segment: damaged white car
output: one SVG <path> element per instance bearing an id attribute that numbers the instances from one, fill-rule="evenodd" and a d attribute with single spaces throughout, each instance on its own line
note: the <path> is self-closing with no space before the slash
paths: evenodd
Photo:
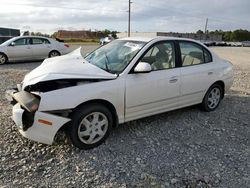
<path id="1" fill-rule="evenodd" d="M 119 124 L 144 117 L 192 105 L 199 104 L 206 111 L 211 111 L 217 108 L 225 93 L 230 87 L 233 81 L 232 63 L 221 59 L 202 44 L 192 40 L 175 38 L 158 37 L 156 38 L 129 38 L 116 40 L 106 45 L 101 47 L 84 57 L 79 49 L 69 54 L 64 56 L 47 59 L 37 68 L 26 75 L 22 83 L 15 89 L 7 91 L 7 97 L 13 105 L 13 119 L 22 135 L 32 140 L 47 144 L 52 144 L 55 135 L 62 127 L 66 127 L 67 132 L 73 144 L 77 147 L 83 149 L 89 149 L 99 145 L 107 138 L 112 128 Z"/>

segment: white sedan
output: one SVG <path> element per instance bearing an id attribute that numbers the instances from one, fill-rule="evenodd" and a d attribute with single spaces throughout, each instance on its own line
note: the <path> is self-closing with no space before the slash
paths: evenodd
<path id="1" fill-rule="evenodd" d="M 201 43 L 187 39 L 159 37 L 155 38 L 129 38 L 116 40 L 102 47 L 83 57 L 79 49 L 65 56 L 47 59 L 38 67 L 25 76 L 23 83 L 18 86 L 18 90 L 9 90 L 6 95 L 13 105 L 13 119 L 22 135 L 32 140 L 47 144 L 52 144 L 55 135 L 60 128 L 65 128 L 73 144 L 77 147 L 83 149 L 89 149 L 100 145 L 108 136 L 112 128 L 119 124 L 141 118 L 192 105 L 199 104 L 204 111 L 212 111 L 217 108 L 233 81 L 233 68 L 231 63 L 220 58 Z"/>
<path id="2" fill-rule="evenodd" d="M 12 38 L 5 42 L 0 45 L 0 65 L 5 63 L 8 62 L 23 61 L 30 60 L 39 60 L 44 59 L 48 57 L 52 57 L 66 54 L 70 52 L 69 46 L 67 44 L 61 43 L 51 38 L 42 37 L 36 36 L 23 36 L 19 37 L 16 37 Z"/>

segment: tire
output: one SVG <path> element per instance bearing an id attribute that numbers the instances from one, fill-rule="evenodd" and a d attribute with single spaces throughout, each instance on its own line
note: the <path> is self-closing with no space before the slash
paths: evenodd
<path id="1" fill-rule="evenodd" d="M 6 55 L 2 53 L 0 53 L 0 65 L 7 63 L 8 59 Z"/>
<path id="2" fill-rule="evenodd" d="M 201 109 L 207 112 L 214 111 L 219 105 L 223 97 L 223 91 L 221 85 L 217 84 L 213 84 L 208 90 L 206 94 L 203 99 L 202 103 L 201 104 Z"/>
<path id="3" fill-rule="evenodd" d="M 48 56 L 49 58 L 59 56 L 61 55 L 58 51 L 54 50 L 50 52 Z"/>
<path id="4" fill-rule="evenodd" d="M 91 149 L 98 146 L 104 142 L 109 135 L 113 125 L 113 120 L 111 112 L 104 106 L 99 104 L 90 104 L 82 106 L 74 111 L 71 117 L 72 118 L 71 125 L 68 126 L 68 134 L 73 145 L 78 148 L 83 149 Z"/>

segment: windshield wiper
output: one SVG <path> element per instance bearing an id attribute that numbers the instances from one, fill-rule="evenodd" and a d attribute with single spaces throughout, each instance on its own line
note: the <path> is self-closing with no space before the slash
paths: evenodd
<path id="1" fill-rule="evenodd" d="M 109 64 L 109 60 L 105 51 L 104 54 L 106 59 L 105 62 L 106 71 L 109 72 L 110 72 L 108 65 Z"/>

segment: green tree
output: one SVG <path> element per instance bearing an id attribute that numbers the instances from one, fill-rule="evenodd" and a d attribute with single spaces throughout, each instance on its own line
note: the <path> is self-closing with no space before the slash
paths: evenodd
<path id="1" fill-rule="evenodd" d="M 195 33 L 198 34 L 202 34 L 205 33 L 201 30 L 199 30 Z"/>
<path id="2" fill-rule="evenodd" d="M 250 32 L 248 30 L 244 30 L 241 29 L 233 31 L 232 35 L 231 36 L 231 40 L 234 41 L 245 41 L 250 40 Z"/>
<path id="3" fill-rule="evenodd" d="M 58 34 L 58 32 L 54 32 L 51 36 L 53 38 L 57 38 Z"/>
<path id="4" fill-rule="evenodd" d="M 231 39 L 232 31 L 226 31 L 225 33 L 224 31 L 223 40 L 226 41 L 231 41 Z"/>

